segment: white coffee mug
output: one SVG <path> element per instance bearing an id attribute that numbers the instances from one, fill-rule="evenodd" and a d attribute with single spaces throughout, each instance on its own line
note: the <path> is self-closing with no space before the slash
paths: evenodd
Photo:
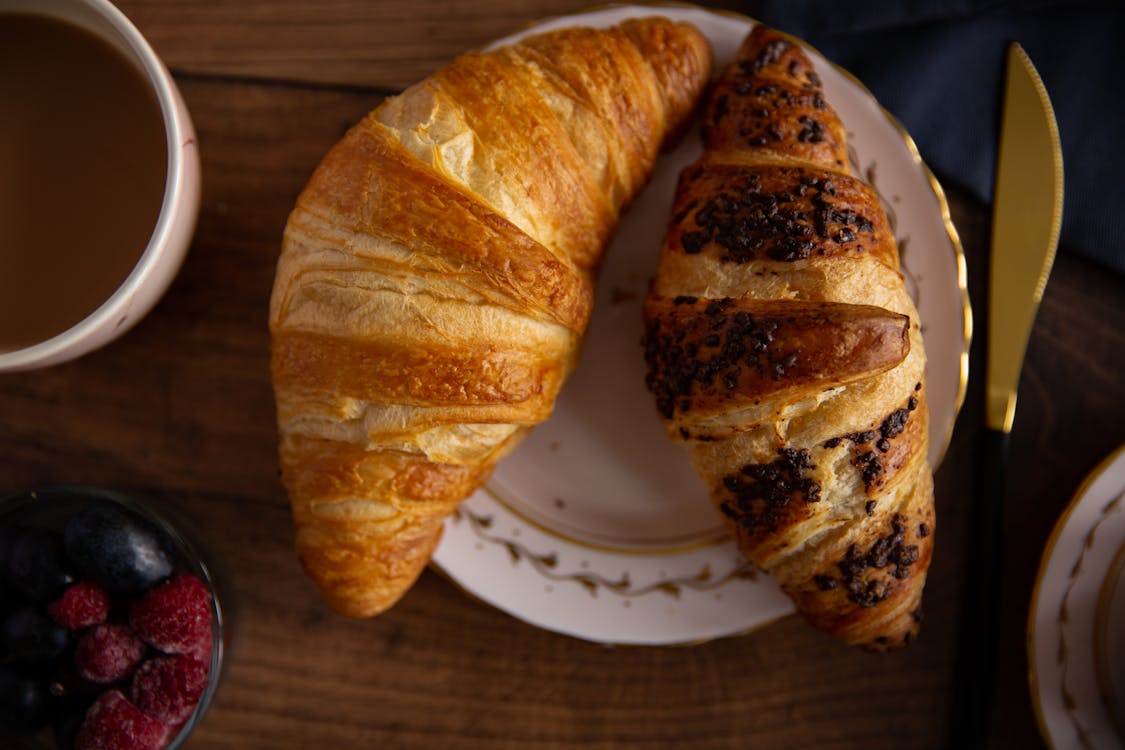
<path id="1" fill-rule="evenodd" d="M 167 163 L 163 200 L 154 229 L 141 256 L 124 281 L 100 306 L 72 327 L 46 340 L 12 351 L 0 352 L 0 372 L 33 369 L 68 361 L 104 345 L 122 335 L 148 313 L 168 288 L 183 262 L 193 235 L 200 205 L 200 163 L 194 128 L 180 93 L 168 71 L 149 44 L 126 16 L 107 0 L 0 0 L 0 12 L 30 13 L 55 17 L 70 22 L 96 35 L 137 65 L 155 94 L 165 128 Z"/>

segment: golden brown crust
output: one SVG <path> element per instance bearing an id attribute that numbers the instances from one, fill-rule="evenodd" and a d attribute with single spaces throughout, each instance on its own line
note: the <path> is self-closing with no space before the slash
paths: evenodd
<path id="1" fill-rule="evenodd" d="M 932 550 L 934 519 L 924 379 L 924 355 L 917 313 L 903 283 L 894 236 L 875 192 L 847 170 L 844 128 L 824 97 L 818 76 L 798 46 L 770 29 L 758 25 L 742 45 L 738 59 L 723 72 L 704 110 L 705 155 L 681 177 L 656 277 L 645 304 L 648 383 L 671 436 L 689 446 L 692 461 L 748 559 L 773 575 L 809 622 L 845 641 L 878 651 L 901 646 L 917 634 L 922 589 Z"/>
<path id="2" fill-rule="evenodd" d="M 827 302 L 761 301 L 748 298 L 704 300 L 692 297 L 667 298 L 651 296 L 646 299 L 646 358 L 650 375 L 647 385 L 654 394 L 659 412 L 682 436 L 702 418 L 786 394 L 793 398 L 801 398 L 863 378 L 869 378 L 899 364 L 909 352 L 909 319 L 877 307 Z"/>
<path id="3" fill-rule="evenodd" d="M 444 518 L 486 479 L 496 462 L 551 411 L 556 395 L 572 366 L 592 309 L 594 274 L 622 208 L 644 186 L 664 138 L 681 128 L 710 74 L 710 48 L 704 36 L 687 25 L 653 17 L 606 30 L 563 29 L 492 51 L 465 55 L 372 112 L 328 152 L 299 198 L 287 225 L 271 298 L 272 378 L 277 402 L 282 478 L 293 507 L 299 557 L 333 609 L 350 616 L 371 616 L 394 604 L 418 576 L 438 543 Z"/>
<path id="4" fill-rule="evenodd" d="M 705 110 L 705 147 L 713 151 L 734 151 L 752 148 L 766 148 L 776 157 L 791 157 L 811 163 L 822 164 L 842 171 L 846 170 L 847 156 L 844 128 L 824 98 L 820 79 L 810 62 L 800 49 L 775 32 L 767 33 L 754 30 L 741 45 L 737 61 L 723 71 Z"/>
<path id="5" fill-rule="evenodd" d="M 805 166 L 755 164 L 753 170 L 733 159 L 729 162 L 703 162 L 682 172 L 673 209 L 674 223 L 670 226 L 666 242 L 670 250 L 713 257 L 724 263 L 746 263 L 753 260 L 793 261 L 814 258 L 869 255 L 893 270 L 898 268 L 897 246 L 883 210 L 877 210 L 878 198 L 870 186 L 848 174 Z"/>
<path id="6" fill-rule="evenodd" d="M 590 316 L 593 296 L 587 277 L 508 221 L 465 188 L 446 179 L 417 158 L 371 115 L 352 129 L 327 153 L 300 197 L 289 222 L 290 230 L 315 231 L 316 222 L 329 222 L 334 230 L 410 248 L 416 253 L 412 273 L 447 278 L 467 277 L 494 304 L 502 304 L 521 313 L 530 308 L 542 317 L 576 329 Z M 359 246 L 351 251 L 363 259 L 363 249 Z"/>
<path id="7" fill-rule="evenodd" d="M 476 53 L 457 58 L 431 76 L 433 85 L 455 101 L 463 103 L 465 126 L 484 143 L 510 145 L 505 149 L 496 149 L 496 168 L 518 185 L 532 205 L 553 204 L 554 244 L 557 251 L 581 269 L 593 266 L 607 242 L 616 218 L 616 208 L 599 188 L 583 162 L 577 158 L 562 122 L 555 118 L 548 103 L 538 94 L 535 78 L 511 75 L 514 64 L 509 57 L 515 54 L 511 49 L 505 54 Z M 488 104 L 484 106 L 468 106 L 470 102 Z M 505 117 L 497 117 L 496 112 L 505 112 Z"/>
<path id="8" fill-rule="evenodd" d="M 327 389 L 343 397 L 360 400 L 408 405 L 459 405 L 524 404 L 530 409 L 549 411 L 563 376 L 562 361 L 542 358 L 541 353 L 482 346 L 472 347 L 434 346 L 423 348 L 407 346 L 393 342 L 338 338 L 316 333 L 283 330 L 275 335 L 273 343 L 273 377 L 278 384 L 295 389 Z"/>

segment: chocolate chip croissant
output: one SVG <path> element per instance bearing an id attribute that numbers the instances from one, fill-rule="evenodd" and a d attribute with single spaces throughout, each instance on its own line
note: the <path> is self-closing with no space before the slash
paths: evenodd
<path id="1" fill-rule="evenodd" d="M 692 462 L 736 536 L 739 548 L 753 563 L 772 574 L 809 622 L 847 642 L 880 651 L 907 643 L 917 634 L 923 585 L 931 555 L 934 524 L 932 474 L 927 462 L 928 436 L 923 347 L 918 316 L 900 273 L 897 245 L 876 193 L 848 169 L 844 127 L 824 96 L 818 75 L 797 44 L 759 25 L 742 44 L 735 62 L 723 71 L 704 108 L 704 155 L 682 173 L 657 272 L 644 306 L 647 384 L 672 437 L 688 446 Z"/>
<path id="2" fill-rule="evenodd" d="M 287 222 L 271 300 L 272 374 L 278 414 L 282 479 L 292 503 L 299 557 L 333 609 L 350 616 L 372 616 L 395 603 L 420 574 L 438 543 L 443 521 L 532 427 L 550 415 L 556 395 L 575 362 L 592 307 L 594 276 L 621 210 L 648 181 L 660 144 L 688 120 L 710 75 L 711 53 L 707 39 L 690 26 L 652 16 L 604 30 L 573 28 L 531 36 L 514 45 L 461 57 L 368 115 L 328 152 L 305 188 Z"/>

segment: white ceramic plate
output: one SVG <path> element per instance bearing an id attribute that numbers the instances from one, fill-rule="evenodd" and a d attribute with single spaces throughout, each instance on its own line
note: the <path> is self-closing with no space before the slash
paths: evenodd
<path id="1" fill-rule="evenodd" d="M 640 306 L 656 263 L 678 174 L 702 152 L 698 135 L 688 135 L 676 150 L 661 157 L 650 185 L 625 216 L 607 256 L 580 366 L 560 396 L 553 416 L 501 463 L 487 487 L 466 501 L 446 525 L 445 535 L 433 561 L 467 592 L 523 620 L 554 631 L 604 643 L 655 644 L 694 642 L 749 630 L 793 611 L 791 603 L 767 577 L 743 563 L 682 449 L 668 441 L 644 382 Z M 940 189 L 903 130 L 858 82 L 813 53 L 827 96 L 846 124 L 858 168 L 873 180 L 890 213 L 923 323 L 929 361 L 927 381 L 932 433 L 930 460 L 936 465 L 945 448 L 964 394 L 970 321 L 963 257 Z M 695 23 L 714 45 L 716 67 L 728 63 L 754 22 L 747 18 L 691 7 L 623 6 L 545 21 L 522 33 L 579 24 L 609 26 L 631 16 L 658 14 Z"/>
<path id="2" fill-rule="evenodd" d="M 1125 460 L 1125 446 L 1121 447 L 1088 476 L 1052 532 L 1041 563 L 1030 610 L 1028 645 L 1032 697 L 1043 736 L 1053 748 L 1125 749 L 1125 645 L 1121 637 L 1125 630 Z"/>

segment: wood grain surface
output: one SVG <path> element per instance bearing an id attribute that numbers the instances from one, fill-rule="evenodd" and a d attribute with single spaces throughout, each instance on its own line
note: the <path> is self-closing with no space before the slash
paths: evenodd
<path id="1" fill-rule="evenodd" d="M 973 459 L 981 416 L 983 333 L 973 342 L 971 387 L 947 457 L 937 473 L 938 534 L 921 639 L 904 651 L 880 656 L 847 649 L 790 616 L 753 633 L 688 647 L 608 648 L 542 631 L 468 598 L 444 578 L 430 571 L 395 609 L 375 620 L 349 621 L 328 612 L 295 560 L 288 504 L 278 481 L 273 403 L 268 371 L 267 305 L 282 230 L 294 199 L 325 150 L 381 99 L 420 78 L 456 54 L 520 28 L 532 19 L 589 5 L 571 1 L 334 0 L 124 0 L 120 3 L 175 73 L 197 128 L 203 163 L 203 206 L 190 255 L 168 294 L 139 326 L 117 342 L 78 361 L 35 372 L 0 376 L 0 492 L 60 482 L 103 485 L 172 502 L 200 526 L 225 565 L 237 612 L 235 653 L 215 703 L 187 745 L 192 750 L 215 748 L 936 748 L 944 746 L 971 493 Z M 1086 473 L 1125 439 L 1125 279 L 1064 252 L 1056 264 L 1028 350 L 1013 438 L 1007 507 L 1009 532 L 995 746 L 1005 748 L 1042 748 L 1029 700 L 1024 636 L 1027 610 L 1041 551 L 1055 520 Z M 978 332 L 983 331 L 989 219 L 985 208 L 951 190 L 954 219 L 966 247 Z"/>

